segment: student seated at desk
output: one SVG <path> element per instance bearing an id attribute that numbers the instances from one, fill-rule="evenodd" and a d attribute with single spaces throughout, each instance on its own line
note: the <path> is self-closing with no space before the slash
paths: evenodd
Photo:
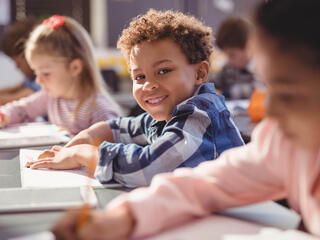
<path id="1" fill-rule="evenodd" d="M 227 62 L 221 70 L 222 71 L 217 72 L 210 81 L 213 81 L 217 89 L 228 99 L 248 99 L 251 95 L 255 86 L 255 77 L 249 68 L 250 62 L 250 58 L 248 50 L 249 47 L 248 40 L 250 32 L 250 26 L 248 22 L 241 18 L 228 18 L 222 22 L 217 34 L 216 45 L 227 55 Z"/>
<path id="2" fill-rule="evenodd" d="M 316 26 L 310 28 L 310 24 L 320 23 L 320 0 L 270 0 L 261 2 L 255 13 L 255 31 L 252 39 L 254 56 L 258 74 L 268 87 L 269 97 L 267 108 L 268 117 L 255 129 L 252 142 L 244 146 L 226 151 L 216 160 L 203 163 L 198 167 L 179 169 L 173 172 L 159 175 L 154 178 L 150 187 L 137 189 L 114 200 L 105 211 L 94 211 L 88 217 L 89 221 L 80 230 L 75 227 L 79 217 L 79 211 L 69 212 L 58 222 L 53 231 L 59 239 L 125 239 L 129 237 L 140 237 L 155 233 L 196 217 L 206 216 L 214 212 L 228 208 L 262 201 L 279 199 L 287 196 L 291 207 L 300 214 L 308 231 L 320 238 L 320 113 L 319 109 L 320 75 L 320 28 Z"/>
<path id="3" fill-rule="evenodd" d="M 2 40 L 1 44 L 1 48 L 5 54 L 9 57 L 15 62 L 17 67 L 21 70 L 25 78 L 23 82 L 19 85 L 13 87 L 2 89 L 0 91 L 0 106 L 7 103 L 30 95 L 36 91 L 40 90 L 40 86 L 35 82 L 35 75 L 33 71 L 30 67 L 25 58 L 24 53 L 24 44 L 32 30 L 38 23 L 35 18 L 28 18 L 26 19 L 20 20 L 11 25 L 5 33 Z"/>
<path id="4" fill-rule="evenodd" d="M 71 18 L 55 15 L 45 21 L 34 29 L 26 43 L 25 55 L 28 62 L 37 75 L 36 81 L 42 86 L 42 90 L 30 96 L 8 104 L 1 107 L 0 111 L 5 115 L 4 120 L 1 125 L 4 126 L 9 124 L 33 121 L 36 117 L 48 115 L 49 122 L 62 127 L 67 130 L 72 134 L 76 134 L 95 123 L 117 117 L 118 113 L 117 106 L 103 87 L 103 81 L 94 58 L 91 41 L 85 29 Z"/>
<path id="5" fill-rule="evenodd" d="M 147 112 L 135 117 L 124 117 L 96 124 L 80 133 L 63 148 L 55 148 L 44 153 L 40 156 L 39 161 L 30 163 L 32 168 L 41 168 L 64 169 L 86 166 L 93 160 L 97 163 L 95 176 L 103 183 L 113 180 L 129 187 L 134 187 L 148 185 L 154 175 L 158 173 L 172 171 L 179 167 L 195 167 L 201 162 L 214 159 L 227 149 L 244 144 L 238 131 L 230 117 L 222 96 L 216 94 L 213 84 L 206 83 L 209 69 L 209 57 L 212 51 L 212 36 L 211 29 L 193 17 L 170 11 L 163 12 L 151 10 L 145 14 L 133 20 L 128 28 L 123 31 L 118 43 L 128 62 L 133 84 L 133 94 L 138 103 Z"/>

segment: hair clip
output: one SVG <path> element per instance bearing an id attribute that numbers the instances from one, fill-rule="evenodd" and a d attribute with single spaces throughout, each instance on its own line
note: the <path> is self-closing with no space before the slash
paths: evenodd
<path id="1" fill-rule="evenodd" d="M 54 15 L 49 18 L 44 20 L 43 23 L 44 24 L 48 25 L 49 26 L 53 29 L 55 29 L 63 25 L 65 18 L 66 17 L 58 15 Z"/>

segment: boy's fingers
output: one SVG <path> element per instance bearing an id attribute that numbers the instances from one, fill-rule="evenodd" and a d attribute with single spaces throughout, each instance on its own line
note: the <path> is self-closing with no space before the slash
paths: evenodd
<path id="1" fill-rule="evenodd" d="M 56 146 L 56 145 L 52 147 L 51 150 L 56 152 L 61 150 L 62 148 L 62 146 Z"/>
<path id="2" fill-rule="evenodd" d="M 46 150 L 38 156 L 38 160 L 46 158 L 53 157 L 55 156 L 55 152 L 51 150 L 47 150 L 49 149 Z"/>
<path id="3" fill-rule="evenodd" d="M 55 166 L 58 164 L 51 159 L 42 159 L 44 160 L 37 161 L 31 164 L 30 167 L 31 169 L 46 168 L 51 169 L 55 169 Z"/>

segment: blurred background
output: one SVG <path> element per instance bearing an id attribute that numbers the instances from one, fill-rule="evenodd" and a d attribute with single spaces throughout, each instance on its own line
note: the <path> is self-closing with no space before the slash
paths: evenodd
<path id="1" fill-rule="evenodd" d="M 226 18 L 232 16 L 248 18 L 251 10 L 260 0 L 0 0 L 0 40 L 7 26 L 18 20 L 31 16 L 44 19 L 54 14 L 66 15 L 72 17 L 82 24 L 89 32 L 95 45 L 96 57 L 105 80 L 110 89 L 114 94 L 117 101 L 128 111 L 135 106 L 135 102 L 132 97 L 131 92 L 131 82 L 127 68 L 126 63 L 119 50 L 116 49 L 116 42 L 123 28 L 125 28 L 133 17 L 144 13 L 151 8 L 162 10 L 170 9 L 192 14 L 203 21 L 207 25 L 211 26 L 215 34 L 221 22 Z M 22 81 L 23 77 L 12 61 L 0 52 L 0 88 L 2 88 L 14 85 Z M 211 71 L 214 72 L 219 70 L 224 63 L 224 57 L 217 51 L 213 58 Z"/>

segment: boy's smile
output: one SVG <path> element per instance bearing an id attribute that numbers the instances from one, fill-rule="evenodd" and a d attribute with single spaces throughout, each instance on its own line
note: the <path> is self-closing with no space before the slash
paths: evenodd
<path id="1" fill-rule="evenodd" d="M 133 94 L 139 105 L 155 119 L 159 121 L 167 121 L 171 119 L 172 113 L 175 106 L 192 96 L 197 86 L 201 85 L 206 79 L 199 77 L 199 69 L 203 62 L 196 64 L 190 64 L 178 45 L 172 39 L 166 39 L 150 42 L 145 41 L 134 46 L 131 50 L 129 62 L 130 69 L 133 82 Z"/>

